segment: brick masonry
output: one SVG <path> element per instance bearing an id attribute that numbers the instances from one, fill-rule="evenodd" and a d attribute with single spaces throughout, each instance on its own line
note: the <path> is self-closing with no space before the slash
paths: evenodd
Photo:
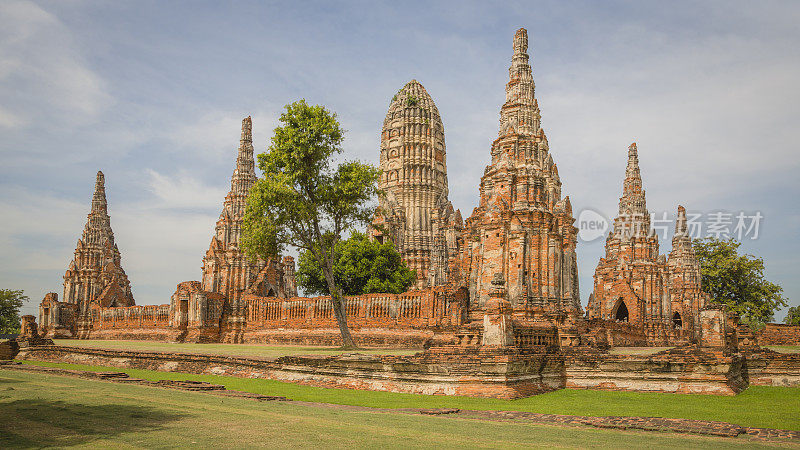
<path id="1" fill-rule="evenodd" d="M 466 347 L 462 345 L 441 345 L 412 356 L 378 356 L 355 354 L 329 357 L 317 356 L 289 356 L 277 358 L 246 358 L 161 352 L 135 352 L 59 346 L 42 346 L 23 349 L 16 358 L 25 359 L 192 373 L 204 373 L 252 378 L 266 378 L 325 387 L 339 387 L 425 394 L 463 395 L 480 397 L 517 398 L 566 387 L 607 390 L 727 395 L 733 395 L 747 387 L 748 383 L 772 386 L 800 386 L 800 355 L 770 352 L 760 353 L 726 354 L 693 346 L 672 349 L 649 356 L 612 355 L 595 350 L 563 352 L 542 350 L 521 351 L 517 348 Z"/>
<path id="2" fill-rule="evenodd" d="M 800 325 L 773 324 L 771 323 L 766 325 L 764 329 L 757 333 L 756 338 L 758 344 L 763 346 L 768 345 L 785 345 L 800 346 Z"/>

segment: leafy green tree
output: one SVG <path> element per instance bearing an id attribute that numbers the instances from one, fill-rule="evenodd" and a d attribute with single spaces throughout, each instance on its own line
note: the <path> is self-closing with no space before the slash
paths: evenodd
<path id="1" fill-rule="evenodd" d="M 785 323 L 791 325 L 800 325 L 800 307 L 795 306 L 789 308 L 786 318 L 784 320 Z"/>
<path id="2" fill-rule="evenodd" d="M 342 336 L 343 348 L 355 348 L 354 342 L 348 328 L 341 290 L 334 277 L 334 265 L 337 260 L 336 245 L 343 233 L 371 220 L 375 208 L 368 203 L 378 193 L 377 182 L 380 171 L 369 165 L 352 161 L 341 162 L 334 167 L 334 158 L 342 152 L 343 131 L 335 114 L 318 105 L 311 106 L 302 100 L 288 105 L 280 118 L 282 125 L 276 128 L 267 152 L 258 155 L 258 165 L 265 176 L 256 182 L 250 192 L 243 225 L 242 247 L 252 256 L 268 257 L 277 255 L 287 244 L 309 252 L 319 265 L 331 296 L 334 313 Z"/>
<path id="3" fill-rule="evenodd" d="M 25 295 L 23 290 L 0 289 L 0 333 L 9 334 L 18 333 L 20 330 L 20 323 L 19 310 L 22 306 L 24 302 L 30 299 Z"/>
<path id="4" fill-rule="evenodd" d="M 726 305 L 733 311 L 740 315 L 742 321 L 754 328 L 759 328 L 765 323 L 771 321 L 776 310 L 788 304 L 782 294 L 783 290 L 780 286 L 765 279 L 764 272 L 765 268 L 763 260 L 752 255 L 737 253 L 741 243 L 733 239 L 723 240 L 712 238 L 694 240 L 693 245 L 701 266 L 703 290 L 712 296 L 712 301 Z"/>
<path id="5" fill-rule="evenodd" d="M 344 295 L 358 295 L 370 293 L 404 293 L 415 279 L 415 272 L 409 269 L 391 242 L 381 243 L 369 240 L 366 234 L 355 231 L 347 240 L 339 241 L 336 245 L 335 253 L 337 257 L 334 263 L 334 279 Z M 296 275 L 298 283 L 303 287 L 304 291 L 310 294 L 329 295 L 328 286 L 320 266 L 310 252 L 304 251 L 300 253 L 298 268 Z"/>

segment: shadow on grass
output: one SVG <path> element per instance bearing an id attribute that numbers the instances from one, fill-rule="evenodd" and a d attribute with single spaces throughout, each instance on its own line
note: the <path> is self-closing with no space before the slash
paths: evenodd
<path id="1" fill-rule="evenodd" d="M 17 400 L 0 404 L 2 411 L 0 423 L 0 448 L 17 447 L 29 448 L 34 447 L 65 446 L 85 444 L 98 439 L 107 439 L 124 433 L 153 431 L 163 428 L 164 423 L 181 419 L 184 415 L 155 409 L 150 407 L 112 404 L 89 405 L 59 401 L 29 400 Z"/>

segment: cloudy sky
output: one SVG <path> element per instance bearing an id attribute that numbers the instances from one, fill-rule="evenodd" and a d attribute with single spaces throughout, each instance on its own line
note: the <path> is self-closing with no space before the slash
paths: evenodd
<path id="1" fill-rule="evenodd" d="M 88 214 L 96 170 L 105 171 L 112 226 L 138 304 L 167 304 L 177 282 L 196 279 L 233 170 L 242 117 L 252 115 L 256 151 L 264 151 L 283 104 L 302 98 L 337 111 L 346 133 L 346 157 L 378 163 L 380 126 L 392 95 L 410 79 L 418 79 L 435 99 L 445 125 L 451 200 L 467 218 L 478 201 L 477 187 L 497 130 L 515 29 L 528 28 L 536 91 L 552 153 L 576 214 L 587 208 L 613 218 L 622 187 L 628 144 L 637 141 L 649 209 L 672 217 L 679 203 L 699 215 L 706 229 L 712 213 L 762 215 L 756 240 L 746 235 L 743 249 L 766 259 L 767 277 L 783 286 L 791 305 L 800 304 L 800 180 L 800 154 L 795 133 L 800 101 L 800 2 L 499 2 L 255 2 L 39 1 L 4 0 L 0 9 L 0 288 L 24 289 L 32 301 L 23 311 L 31 313 L 46 292 L 62 292 L 62 278 Z M 603 249 L 603 239 L 578 243 L 581 296 L 585 305 L 591 291 L 592 274 Z M 669 234 L 661 249 L 669 251 Z"/>

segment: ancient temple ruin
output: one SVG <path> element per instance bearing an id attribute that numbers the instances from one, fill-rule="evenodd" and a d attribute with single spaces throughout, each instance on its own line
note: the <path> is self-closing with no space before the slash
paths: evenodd
<path id="1" fill-rule="evenodd" d="M 454 340 L 470 348 L 483 343 L 486 318 L 502 322 L 506 340 L 519 348 L 592 345 L 645 344 L 697 340 L 698 315 L 705 302 L 699 283 L 699 269 L 681 219 L 669 261 L 658 253 L 658 243 L 650 228 L 635 146 L 631 147 L 619 217 L 607 243 L 607 254 L 598 267 L 594 294 L 588 309 L 589 322 L 583 319 L 578 287 L 575 226 L 569 196 L 562 196 L 561 181 L 541 121 L 528 50 L 528 33 L 522 28 L 514 35 L 505 102 L 500 109 L 500 129 L 490 149 L 491 161 L 480 180 L 480 202 L 465 223 L 449 201 L 443 123 L 432 98 L 416 79 L 406 84 L 392 100 L 381 132 L 382 207 L 371 226 L 372 239 L 394 241 L 409 266 L 419 275 L 413 290 L 402 294 L 373 294 L 346 298 L 345 307 L 354 338 L 375 345 L 416 344 Z M 231 185 L 202 264 L 202 280 L 180 282 L 168 305 L 134 307 L 130 292 L 110 231 L 101 180 L 84 240 L 104 250 L 102 288 L 65 277 L 65 295 L 71 301 L 80 288 L 99 296 L 71 327 L 88 335 L 146 335 L 193 341 L 336 343 L 338 334 L 329 297 L 299 298 L 294 278 L 294 261 L 289 257 L 264 260 L 248 258 L 239 245 L 247 195 L 256 180 L 251 118 L 244 118 Z M 43 329 L 53 329 L 45 317 L 53 312 L 46 305 L 56 302 L 55 293 L 43 300 Z M 76 252 L 76 269 L 88 257 Z"/>
<path id="2" fill-rule="evenodd" d="M 409 268 L 416 272 L 416 289 L 448 283 L 448 261 L 457 255 L 456 239 L 462 228 L 460 211 L 455 210 L 448 199 L 448 189 L 444 127 L 437 108 L 432 98 L 419 82 L 412 80 L 399 90 L 393 98 L 383 124 L 379 167 L 382 173 L 378 186 L 386 193 L 380 200 L 380 209 L 371 227 L 371 237 L 380 241 L 388 239 L 393 242 Z"/>
<path id="3" fill-rule="evenodd" d="M 249 116 L 242 121 L 241 137 L 234 170 L 231 179 L 231 188 L 225 199 L 210 245 L 203 259 L 201 282 L 191 281 L 179 283 L 172 297 L 170 307 L 173 326 L 188 333 L 188 339 L 201 341 L 218 340 L 221 329 L 227 329 L 236 336 L 240 336 L 246 313 L 246 305 L 241 298 L 245 293 L 267 297 L 288 298 L 297 296 L 294 259 L 289 256 L 265 260 L 249 256 L 239 247 L 248 193 L 256 181 L 254 154 L 252 139 L 252 120 Z M 219 323 L 222 318 L 226 324 Z M 235 336 L 232 340 L 241 340 Z"/>
<path id="4" fill-rule="evenodd" d="M 606 255 L 599 262 L 595 272 L 594 291 L 590 299 L 586 314 L 590 318 L 631 324 L 643 328 L 649 345 L 662 345 L 693 340 L 700 334 L 698 316 L 708 299 L 701 289 L 699 265 L 688 234 L 685 209 L 679 205 L 673 247 L 668 259 L 659 252 L 658 236 L 651 227 L 651 218 L 646 206 L 646 200 L 639 166 L 637 145 L 633 142 L 628 149 L 628 158 L 622 196 L 619 201 L 619 212 L 614 221 L 614 228 L 609 234 L 606 241 Z"/>
<path id="5" fill-rule="evenodd" d="M 234 171 L 231 178 L 231 189 L 224 199 L 223 208 L 215 227 L 215 231 L 208 250 L 203 258 L 201 287 L 204 291 L 217 293 L 235 302 L 246 292 L 266 296 L 275 296 L 283 298 L 296 296 L 296 286 L 294 278 L 294 259 L 288 256 L 279 261 L 271 259 L 267 261 L 249 258 L 239 246 L 247 196 L 256 179 L 251 117 L 242 120 L 241 136 Z"/>
<path id="6" fill-rule="evenodd" d="M 76 245 L 74 256 L 67 269 L 63 278 L 63 301 L 59 303 L 57 294 L 51 293 L 46 296 L 40 305 L 40 323 L 43 328 L 59 335 L 73 335 L 79 316 L 86 314 L 91 304 L 104 307 L 127 307 L 135 304 L 129 280 L 121 265 L 121 254 L 115 242 L 111 227 L 105 190 L 105 178 L 102 172 L 98 171 L 89 214 L 83 232 Z"/>
<path id="7" fill-rule="evenodd" d="M 521 29 L 515 34 L 505 102 L 501 107 L 499 136 L 491 146 L 491 164 L 486 167 L 480 185 L 480 203 L 465 223 L 460 261 L 457 268 L 461 273 L 459 278 L 470 290 L 470 310 L 481 311 L 489 298 L 494 274 L 501 274 L 507 286 L 508 298 L 517 320 L 545 319 L 566 314 L 573 319 L 581 314 L 578 284 L 577 261 L 575 250 L 577 233 L 569 197 L 562 198 L 561 183 L 541 121 L 529 57 L 527 30 Z"/>

